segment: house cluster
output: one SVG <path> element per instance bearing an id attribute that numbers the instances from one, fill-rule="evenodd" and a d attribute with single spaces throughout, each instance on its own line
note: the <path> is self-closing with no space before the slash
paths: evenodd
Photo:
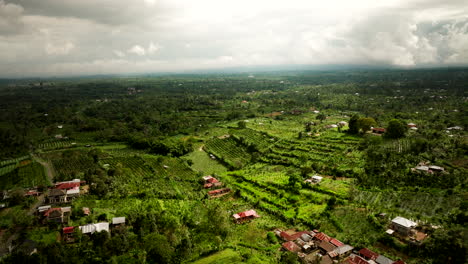
<path id="1" fill-rule="evenodd" d="M 275 234 L 283 241 L 282 245 L 282 249 L 291 252 L 296 253 L 303 263 L 310 264 L 314 264 L 318 263 L 323 264 L 344 263 L 351 264 L 405 264 L 401 260 L 396 262 L 365 248 L 357 251 L 352 246 L 345 244 L 338 240 L 329 236 L 326 234 L 317 230 L 296 232 L 294 231 L 284 231 L 280 229 L 275 229 Z"/>
<path id="2" fill-rule="evenodd" d="M 445 171 L 446 170 L 442 167 L 434 165 L 430 165 L 429 162 L 427 162 L 421 161 L 416 167 L 412 168 L 412 171 L 415 172 L 434 173 L 441 173 Z"/>
<path id="3" fill-rule="evenodd" d="M 91 235 L 97 232 L 105 231 L 109 232 L 113 229 L 117 229 L 125 226 L 125 221 L 126 223 L 125 217 L 113 217 L 111 223 L 107 222 L 91 223 L 86 225 L 80 226 L 74 226 L 64 227 L 62 230 L 62 240 L 69 243 L 74 242 L 75 236 L 78 230 L 83 234 Z"/>
<path id="4" fill-rule="evenodd" d="M 203 176 L 202 178 L 204 186 L 205 189 L 209 189 L 221 187 L 223 186 L 223 183 L 218 180 L 210 175 L 206 176 Z M 220 197 L 226 194 L 231 192 L 231 189 L 229 188 L 219 188 L 221 189 L 217 189 L 209 191 L 208 190 L 208 195 L 211 197 L 215 198 L 216 197 Z"/>
<path id="5" fill-rule="evenodd" d="M 47 195 L 47 203 L 51 204 L 62 203 L 66 203 L 70 202 L 79 196 L 83 192 L 80 190 L 81 184 L 85 183 L 84 181 L 80 181 L 80 179 L 75 179 L 70 181 L 59 182 L 55 183 L 54 187 L 50 189 Z"/>

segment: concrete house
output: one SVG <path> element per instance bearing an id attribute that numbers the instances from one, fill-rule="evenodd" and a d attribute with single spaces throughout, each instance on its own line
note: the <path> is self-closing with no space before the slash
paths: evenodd
<path id="1" fill-rule="evenodd" d="M 79 226 L 79 228 L 83 234 L 92 234 L 96 232 L 106 231 L 109 232 L 109 223 L 107 222 L 100 222 L 102 223 L 90 224 L 82 226 Z"/>
<path id="2" fill-rule="evenodd" d="M 407 235 L 406 236 L 411 234 L 411 230 L 417 226 L 417 223 L 414 222 L 408 219 L 398 216 L 391 221 L 391 228 L 397 232 L 403 235 Z"/>
<path id="3" fill-rule="evenodd" d="M 48 222 L 64 223 L 68 222 L 69 218 L 71 214 L 71 207 L 62 207 L 60 208 L 51 208 L 44 212 L 44 216 L 45 216 Z"/>

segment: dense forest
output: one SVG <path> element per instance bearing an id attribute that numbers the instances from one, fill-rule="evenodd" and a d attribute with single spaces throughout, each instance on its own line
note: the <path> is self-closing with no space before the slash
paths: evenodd
<path id="1" fill-rule="evenodd" d="M 415 70 L 296 71 L 247 74 L 178 75 L 74 79 L 3 80 L 0 84 L 0 184 L 4 193 L 0 215 L 0 263 L 298 263 L 297 255 L 281 250 L 281 243 L 274 234 L 275 229 L 320 230 L 357 249 L 367 248 L 395 260 L 401 259 L 408 263 L 467 263 L 468 174 L 467 99 L 468 69 L 451 68 Z M 61 223 L 46 221 L 36 211 L 53 188 L 54 182 L 80 179 L 86 186 L 86 193 L 70 202 L 55 205 L 71 207 L 69 218 Z M 403 216 L 416 222 L 425 239 L 416 241 L 386 234 L 391 218 Z M 64 242 L 64 228 L 109 221 L 116 217 L 126 217 L 125 225 L 89 235 L 77 231 L 72 241 Z M 214 199 L 204 187 L 202 176 L 215 176 L 230 193 Z M 231 219 L 233 214 L 255 208 L 260 218 L 238 225 Z M 305 181 L 315 175 L 324 177 L 319 184 L 311 184 Z M 40 196 L 26 195 L 32 190 Z M 83 208 L 88 208 L 92 213 L 84 213 Z"/>

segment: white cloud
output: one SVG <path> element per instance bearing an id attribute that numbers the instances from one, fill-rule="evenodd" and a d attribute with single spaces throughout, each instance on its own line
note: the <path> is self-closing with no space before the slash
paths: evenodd
<path id="1" fill-rule="evenodd" d="M 86 0 L 74 1 L 40 0 L 0 0 L 0 77 L 7 77 L 11 74 L 21 73 L 27 75 L 51 74 L 55 71 L 65 74 L 90 73 L 91 69 L 104 73 L 123 72 L 129 70 L 145 72 L 154 71 L 181 70 L 212 67 L 216 68 L 251 65 L 288 64 L 370 64 L 410 66 L 433 65 L 468 64 L 468 6 L 463 0 L 414 0 L 364 1 L 332 0 L 324 1 L 308 0 L 274 1 L 268 0 L 239 0 L 235 1 L 201 0 L 195 2 L 184 0 L 145 0 L 131 6 L 125 0 Z"/>
<path id="2" fill-rule="evenodd" d="M 114 54 L 119 57 L 121 57 L 119 58 L 125 57 L 125 53 L 121 52 L 123 51 L 117 50 L 113 50 Z"/>
<path id="3" fill-rule="evenodd" d="M 162 47 L 158 44 L 154 44 L 152 41 L 149 45 L 149 46 L 147 50 L 149 54 L 153 54 L 160 50 Z"/>
<path id="4" fill-rule="evenodd" d="M 138 56 L 142 56 L 146 54 L 146 52 L 144 48 L 139 45 L 135 45 L 126 52 L 131 53 L 138 55 Z"/>
<path id="5" fill-rule="evenodd" d="M 144 0 L 145 4 L 151 6 L 155 5 L 156 4 L 156 0 Z"/>
<path id="6" fill-rule="evenodd" d="M 52 55 L 65 55 L 69 54 L 71 50 L 75 47 L 73 43 L 69 42 L 67 42 L 65 43 L 57 44 L 47 43 L 45 47 L 45 50 L 47 54 Z"/>

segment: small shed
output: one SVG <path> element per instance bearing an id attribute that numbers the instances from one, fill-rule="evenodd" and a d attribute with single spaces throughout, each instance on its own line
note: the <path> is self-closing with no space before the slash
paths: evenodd
<path id="1" fill-rule="evenodd" d="M 88 207 L 84 207 L 82 208 L 83 214 L 87 216 L 91 214 L 91 212 L 89 208 Z"/>
<path id="2" fill-rule="evenodd" d="M 125 224 L 125 217 L 115 217 L 113 218 L 112 219 L 112 224 L 114 225 L 118 225 Z"/>

